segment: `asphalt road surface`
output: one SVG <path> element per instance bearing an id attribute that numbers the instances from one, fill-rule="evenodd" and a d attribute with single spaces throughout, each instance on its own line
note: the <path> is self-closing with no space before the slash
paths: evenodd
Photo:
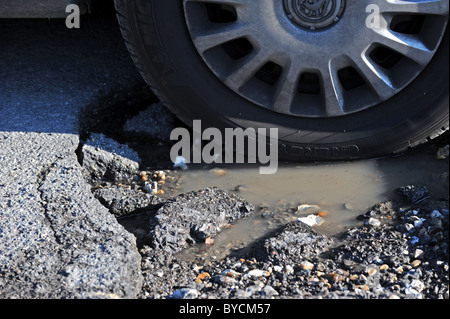
<path id="1" fill-rule="evenodd" d="M 134 237 L 123 229 L 109 212 L 93 197 L 80 169 L 76 153 L 80 141 L 79 130 L 86 105 L 91 105 L 103 96 L 116 91 L 124 92 L 143 83 L 126 50 L 114 15 L 109 13 L 81 18 L 81 29 L 66 29 L 65 20 L 0 20 L 0 298 L 92 297 L 90 291 L 96 291 L 97 296 L 102 294 L 123 297 L 135 297 L 141 281 L 139 270 L 140 257 L 137 251 Z"/>

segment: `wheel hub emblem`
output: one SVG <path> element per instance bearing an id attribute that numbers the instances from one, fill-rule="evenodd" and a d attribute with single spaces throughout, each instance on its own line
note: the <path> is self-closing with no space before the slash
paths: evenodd
<path id="1" fill-rule="evenodd" d="M 344 0 L 284 0 L 284 7 L 287 17 L 299 27 L 314 31 L 331 27 L 339 21 L 344 12 L 346 1 Z"/>

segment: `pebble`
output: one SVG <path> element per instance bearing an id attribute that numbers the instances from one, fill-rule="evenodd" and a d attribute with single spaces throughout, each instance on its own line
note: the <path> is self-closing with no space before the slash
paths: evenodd
<path id="1" fill-rule="evenodd" d="M 430 215 L 431 217 L 436 218 L 443 218 L 443 215 L 437 210 L 433 210 Z"/>
<path id="2" fill-rule="evenodd" d="M 266 277 L 270 275 L 270 272 L 264 270 L 254 269 L 250 271 L 246 274 L 249 277 L 253 278 Z"/>
<path id="3" fill-rule="evenodd" d="M 215 169 L 211 169 L 210 172 L 215 175 L 219 177 L 220 177 L 224 176 L 228 174 L 228 171 L 227 171 L 223 169 L 217 168 L 213 168 Z"/>
<path id="4" fill-rule="evenodd" d="M 444 147 L 439 148 L 436 154 L 436 159 L 441 160 L 445 159 L 449 157 L 449 145 L 442 146 Z"/>
<path id="5" fill-rule="evenodd" d="M 321 217 L 325 217 L 329 215 L 329 211 L 325 210 L 321 210 L 323 211 L 319 211 L 316 215 Z"/>
<path id="6" fill-rule="evenodd" d="M 379 227 L 381 224 L 380 220 L 379 220 L 375 218 L 372 217 L 366 222 L 370 225 L 374 227 Z"/>
<path id="7" fill-rule="evenodd" d="M 238 185 L 234 187 L 234 191 L 236 191 L 240 192 L 248 190 L 248 187 L 245 185 Z"/>
<path id="8" fill-rule="evenodd" d="M 321 226 L 319 225 L 323 224 L 324 220 L 321 216 L 315 215 L 309 215 L 306 217 L 299 217 L 296 221 L 304 223 L 312 227 L 315 226 Z"/>
<path id="9" fill-rule="evenodd" d="M 197 299 L 199 295 L 199 293 L 196 289 L 188 288 L 183 288 L 174 292 L 171 296 L 171 298 L 176 299 Z"/>
<path id="10" fill-rule="evenodd" d="M 299 206 L 298 207 L 296 213 L 297 214 L 314 214 L 320 211 L 321 211 L 321 209 L 320 207 L 316 205 L 303 204 Z"/>
<path id="11" fill-rule="evenodd" d="M 282 266 L 277 265 L 273 267 L 273 270 L 277 272 L 282 272 L 283 268 Z"/>
<path id="12" fill-rule="evenodd" d="M 389 266 L 386 264 L 384 264 L 380 266 L 379 269 L 380 271 L 389 269 Z"/>
<path id="13" fill-rule="evenodd" d="M 262 295 L 267 296 L 265 297 L 269 297 L 278 296 L 279 295 L 278 291 L 271 286 L 270 285 L 266 285 L 262 290 Z"/>
<path id="14" fill-rule="evenodd" d="M 422 292 L 425 287 L 424 283 L 421 281 L 417 279 L 413 279 L 410 284 L 405 290 L 409 288 L 413 295 L 414 294 L 413 290 L 414 291 L 418 293 Z M 407 294 L 409 294 L 408 292 Z"/>
<path id="15" fill-rule="evenodd" d="M 187 170 L 188 166 L 187 168 L 186 160 L 185 158 L 181 156 L 177 156 L 173 167 L 176 168 L 181 168 L 183 170 Z"/>
<path id="16" fill-rule="evenodd" d="M 301 267 L 305 270 L 312 270 L 314 268 L 314 264 L 308 261 L 302 261 L 300 264 Z"/>
<path id="17" fill-rule="evenodd" d="M 412 236 L 410 241 L 411 245 L 414 245 L 418 243 L 419 242 L 419 238 L 416 236 Z"/>
<path id="18" fill-rule="evenodd" d="M 427 219 L 421 218 L 414 220 L 414 227 L 419 228 L 423 225 L 423 222 Z"/>
<path id="19" fill-rule="evenodd" d="M 416 258 L 416 259 L 422 256 L 424 252 L 424 251 L 420 249 L 416 249 L 414 253 L 414 258 Z"/>
<path id="20" fill-rule="evenodd" d="M 209 237 L 205 239 L 205 244 L 209 246 L 213 245 L 215 241 L 213 238 Z"/>
<path id="21" fill-rule="evenodd" d="M 225 286 L 231 286 L 236 285 L 237 281 L 238 282 L 235 278 L 227 276 L 221 275 L 214 277 L 213 281 L 218 284 Z"/>
<path id="22" fill-rule="evenodd" d="M 206 278 L 210 278 L 212 276 L 208 273 L 206 272 L 202 272 L 204 273 L 199 274 L 196 279 L 196 281 L 200 283 L 203 282 Z"/>
<path id="23" fill-rule="evenodd" d="M 344 203 L 344 208 L 351 211 L 354 209 L 352 205 L 349 203 Z"/>
<path id="24" fill-rule="evenodd" d="M 377 269 L 373 267 L 368 267 L 366 271 L 368 272 L 366 273 L 370 276 L 373 276 L 377 273 Z"/>
<path id="25" fill-rule="evenodd" d="M 419 266 L 421 263 L 421 261 L 417 259 L 413 261 L 412 261 L 411 265 L 415 268 Z"/>
<path id="26" fill-rule="evenodd" d="M 409 232 L 410 231 L 413 229 L 414 229 L 414 225 L 413 225 L 409 223 L 405 223 L 404 225 L 406 230 Z"/>
<path id="27" fill-rule="evenodd" d="M 231 269 L 227 269 L 221 272 L 222 277 L 223 276 L 225 276 L 233 278 L 241 276 L 242 274 Z"/>
<path id="28" fill-rule="evenodd" d="M 294 273 L 294 268 L 292 266 L 288 265 L 285 266 L 286 272 L 286 274 L 290 274 Z"/>

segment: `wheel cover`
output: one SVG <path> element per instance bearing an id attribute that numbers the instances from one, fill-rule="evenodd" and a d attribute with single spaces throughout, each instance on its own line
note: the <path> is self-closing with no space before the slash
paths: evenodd
<path id="1" fill-rule="evenodd" d="M 423 71 L 433 57 L 444 35 L 448 21 L 449 0 L 238 0 L 184 0 L 184 8 L 187 27 L 195 47 L 207 66 L 229 89 L 259 106 L 285 115 L 316 118 L 342 116 L 367 109 L 391 98 L 400 92 Z"/>

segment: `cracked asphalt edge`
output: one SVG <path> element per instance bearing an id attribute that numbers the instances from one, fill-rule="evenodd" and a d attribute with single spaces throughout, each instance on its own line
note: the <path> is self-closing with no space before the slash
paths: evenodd
<path id="1" fill-rule="evenodd" d="M 0 185 L 0 297 L 17 298 L 135 298 L 141 289 L 142 277 L 140 270 L 140 256 L 137 250 L 135 237 L 125 230 L 99 201 L 95 199 L 85 178 L 75 152 L 79 144 L 79 136 L 67 134 L 24 133 L 0 132 L 0 156 L 2 163 L 9 164 L 0 166 L 0 180 L 9 182 Z"/>

